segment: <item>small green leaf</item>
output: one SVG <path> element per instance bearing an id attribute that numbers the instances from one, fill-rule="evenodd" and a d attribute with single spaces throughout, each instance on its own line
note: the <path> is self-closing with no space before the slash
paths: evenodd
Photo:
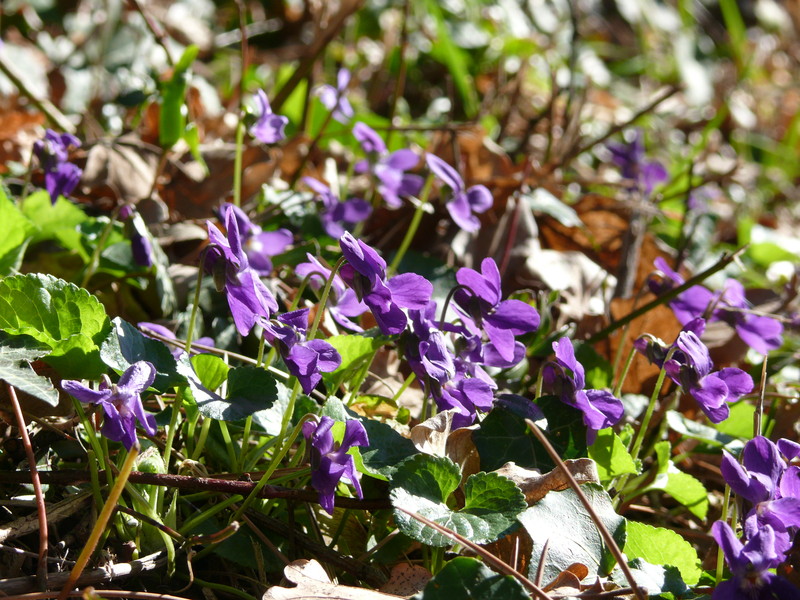
<path id="1" fill-rule="evenodd" d="M 688 541 L 673 531 L 665 528 L 654 527 L 643 523 L 628 521 L 627 526 L 627 540 L 623 549 L 629 559 L 641 558 L 654 565 L 670 565 L 675 567 L 679 570 L 684 581 L 690 585 L 696 584 L 700 578 L 701 572 L 697 553 Z"/>
<path id="2" fill-rule="evenodd" d="M 578 497 L 572 489 L 559 492 L 550 492 L 541 500 L 519 515 L 518 519 L 529 533 L 533 541 L 532 559 L 528 571 L 529 577 L 535 577 L 545 541 L 549 541 L 543 580 L 548 582 L 576 561 L 589 567 L 590 575 L 607 575 L 613 565 L 613 558 L 608 550 L 595 524 Z M 595 484 L 584 484 L 581 488 L 602 521 L 611 533 L 618 545 L 622 546 L 625 541 L 625 520 L 614 511 L 610 498 L 603 488 Z"/>
<path id="3" fill-rule="evenodd" d="M 186 128 L 185 96 L 188 83 L 188 71 L 195 59 L 199 50 L 197 46 L 189 45 L 174 68 L 170 79 L 161 83 L 161 104 L 159 114 L 159 142 L 162 148 L 169 149 L 184 135 Z"/>
<path id="4" fill-rule="evenodd" d="M 61 231 L 67 231 L 75 233 L 75 227 L 88 220 L 87 215 L 77 206 L 60 196 L 53 206 L 48 192 L 40 191 L 32 194 L 23 200 L 21 208 L 23 213 L 36 228 L 33 238 L 32 243 L 55 238 Z M 73 248 L 66 246 L 68 250 Z"/>
<path id="5" fill-rule="evenodd" d="M 742 441 L 736 438 L 721 432 L 714 428 L 686 418 L 680 412 L 674 411 L 667 411 L 666 418 L 668 424 L 671 429 L 685 436 L 705 442 L 717 448 L 723 447 L 734 455 L 738 455 L 744 445 Z"/>
<path id="6" fill-rule="evenodd" d="M 374 354 L 376 349 L 384 343 L 384 339 L 355 335 L 340 335 L 331 337 L 326 340 L 339 352 L 342 359 L 340 366 L 333 372 L 329 374 L 323 374 L 327 381 L 335 381 L 344 375 L 355 371 L 363 367 L 366 360 L 370 360 Z"/>
<path id="7" fill-rule="evenodd" d="M 96 379 L 106 370 L 100 358 L 99 346 L 112 327 L 102 304 L 85 290 L 50 275 L 29 274 L 8 277 L 0 281 L 0 329 L 12 335 L 28 335 L 51 348 L 44 360 L 56 369 L 62 377 Z"/>
<path id="8" fill-rule="evenodd" d="M 671 453 L 671 444 L 667 441 L 661 441 L 654 446 L 657 459 L 657 475 L 651 484 L 643 491 L 652 490 L 662 490 L 687 508 L 693 514 L 701 519 L 705 519 L 709 505 L 707 491 L 700 481 L 690 475 L 679 470 L 670 459 Z"/>
<path id="9" fill-rule="evenodd" d="M 231 367 L 221 358 L 217 356 L 209 354 L 199 354 L 191 358 L 192 365 L 202 384 L 210 390 L 215 390 L 221 386 L 227 379 Z"/>
<path id="10" fill-rule="evenodd" d="M 7 276 L 19 268 L 26 248 L 36 227 L 25 216 L 16 204 L 6 196 L 5 192 L 0 189 L 0 221 L 4 227 L 4 233 L 0 243 L 0 276 Z"/>
<path id="11" fill-rule="evenodd" d="M 186 378 L 178 373 L 176 360 L 165 343 L 148 337 L 142 334 L 136 327 L 117 316 L 112 322 L 113 330 L 102 344 L 100 352 L 102 360 L 110 367 L 120 373 L 124 371 L 132 364 L 138 361 L 143 360 L 150 362 L 156 369 L 156 376 L 153 386 L 156 390 L 163 392 L 175 386 L 185 385 Z"/>
<path id="12" fill-rule="evenodd" d="M 465 505 L 463 509 L 455 511 L 448 506 L 448 500 L 461 482 L 460 469 L 450 459 L 419 454 L 403 462 L 393 476 L 390 498 L 394 506 L 410 510 L 458 533 L 477 543 L 487 543 L 495 540 L 515 523 L 515 517 L 527 507 L 523 494 L 512 481 L 495 473 L 480 473 L 470 476 L 465 486 Z M 454 543 L 450 538 L 426 526 L 403 511 L 395 509 L 395 519 L 402 532 L 423 543 L 435 546 L 446 546 Z"/>
<path id="13" fill-rule="evenodd" d="M 457 557 L 447 563 L 427 584 L 422 592 L 414 596 L 412 600 L 443 600 L 466 599 L 474 598 L 484 600 L 527 600 L 530 596 L 516 579 L 509 575 L 500 575 L 491 570 L 478 560 L 470 557 Z"/>
<path id="14" fill-rule="evenodd" d="M 589 457 L 595 461 L 598 470 L 598 474 L 601 481 L 607 481 L 624 474 L 637 473 L 636 465 L 619 436 L 612 429 L 608 428 L 598 432 L 596 440 L 588 449 Z"/>
<path id="15" fill-rule="evenodd" d="M 730 413 L 729 417 L 720 423 L 716 424 L 715 427 L 720 433 L 747 440 L 752 439 L 754 432 L 754 416 L 756 408 L 751 402 L 745 401 L 741 401 L 730 405 Z"/>

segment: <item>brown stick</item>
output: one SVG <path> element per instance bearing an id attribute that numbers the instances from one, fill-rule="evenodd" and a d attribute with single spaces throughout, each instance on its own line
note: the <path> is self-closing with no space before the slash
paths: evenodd
<path id="1" fill-rule="evenodd" d="M 39 526 L 39 546 L 37 576 L 40 589 L 47 590 L 47 571 L 48 528 L 46 508 L 40 479 L 36 464 L 36 458 L 30 440 L 21 407 L 18 400 L 15 389 L 11 384 L 7 384 L 9 397 L 13 408 L 20 432 L 20 436 L 25 450 L 30 470 L 30 479 L 34 490 Z"/>
<path id="2" fill-rule="evenodd" d="M 619 547 L 608 529 L 600 519 L 591 503 L 582 490 L 565 463 L 555 450 L 539 427 L 532 420 L 526 419 L 526 424 L 546 450 L 551 458 L 564 473 L 571 486 L 593 520 L 605 542 L 623 572 L 636 596 L 641 600 L 647 600 L 647 594 L 638 585 Z"/>

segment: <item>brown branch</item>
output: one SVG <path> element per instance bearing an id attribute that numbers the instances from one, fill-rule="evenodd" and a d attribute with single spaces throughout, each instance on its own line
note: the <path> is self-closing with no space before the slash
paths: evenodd
<path id="1" fill-rule="evenodd" d="M 34 491 L 39 528 L 39 546 L 37 576 L 39 588 L 43 590 L 47 588 L 47 580 L 48 570 L 47 565 L 48 531 L 47 513 L 40 478 L 37 468 L 35 454 L 31 444 L 21 407 L 18 400 L 14 386 L 7 383 L 8 394 L 19 427 L 21 440 L 24 447 L 30 470 L 30 479 Z"/>
<path id="2" fill-rule="evenodd" d="M 206 491 L 247 496 L 257 485 L 255 481 L 239 480 L 231 480 L 216 478 L 139 472 L 132 471 L 128 481 L 135 483 L 168 487 L 188 492 L 199 492 Z M 268 499 L 283 499 L 318 503 L 318 495 L 316 491 L 295 489 L 266 485 L 260 491 L 257 497 Z M 58 484 L 65 485 L 90 481 L 90 471 L 74 470 L 64 470 L 60 471 L 45 471 L 39 473 L 42 482 L 48 484 Z M 376 510 L 392 508 L 388 498 L 363 499 L 335 496 L 335 506 L 360 510 Z M 0 483 L 29 483 L 28 473 L 16 472 L 0 472 Z M 103 477 L 105 472 L 100 471 L 98 476 Z"/>

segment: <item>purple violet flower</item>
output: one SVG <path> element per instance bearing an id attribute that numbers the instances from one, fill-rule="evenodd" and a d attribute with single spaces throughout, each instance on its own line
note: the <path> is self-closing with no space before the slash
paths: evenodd
<path id="1" fill-rule="evenodd" d="M 209 236 L 209 244 L 204 266 L 205 270 L 212 274 L 218 291 L 225 291 L 226 296 L 236 328 L 242 336 L 246 336 L 259 319 L 269 319 L 270 314 L 278 310 L 277 301 L 252 268 L 243 249 L 235 212 L 228 206 L 223 212 L 227 235 L 223 235 L 213 223 L 207 221 Z"/>
<path id="2" fill-rule="evenodd" d="M 491 192 L 484 185 L 476 185 L 467 189 L 463 180 L 456 170 L 440 158 L 432 154 L 427 154 L 426 159 L 427 165 L 436 176 L 451 190 L 452 196 L 446 206 L 454 222 L 464 230 L 471 233 L 477 231 L 480 227 L 480 220 L 472 213 L 483 213 L 493 206 L 493 198 Z"/>
<path id="3" fill-rule="evenodd" d="M 599 430 L 612 426 L 619 422 L 623 415 L 624 409 L 622 402 L 606 390 L 585 390 L 585 372 L 583 367 L 576 359 L 572 343 L 569 338 L 562 338 L 552 344 L 557 361 L 547 363 L 544 367 L 542 375 L 545 388 L 559 396 L 562 402 L 583 412 L 583 421 L 587 428 L 587 444 L 592 445 Z"/>
<path id="4" fill-rule="evenodd" d="M 336 239 L 341 238 L 344 233 L 368 218 L 372 212 L 372 208 L 368 202 L 359 198 L 352 198 L 342 202 L 336 197 L 331 189 L 323 183 L 310 177 L 303 177 L 302 181 L 315 192 L 322 205 L 320 216 L 323 226 L 327 234 Z"/>
<path id="5" fill-rule="evenodd" d="M 70 146 L 81 147 L 81 141 L 73 135 L 68 133 L 59 134 L 48 128 L 45 132 L 45 139 L 34 142 L 33 150 L 39 161 L 41 166 L 45 173 L 45 186 L 51 198 L 51 203 L 55 204 L 59 196 L 67 196 L 75 189 L 79 182 L 83 171 L 77 166 L 68 161 L 68 150 Z"/>
<path id="6" fill-rule="evenodd" d="M 328 110 L 332 111 L 333 118 L 346 125 L 354 115 L 353 109 L 346 96 L 347 89 L 350 82 L 351 76 L 350 71 L 345 68 L 341 68 L 337 74 L 337 87 L 326 84 L 319 86 L 316 92 L 322 103 Z"/>
<path id="7" fill-rule="evenodd" d="M 302 426 L 303 435 L 310 443 L 312 476 L 311 484 L 319 493 L 319 501 L 322 508 L 332 515 L 334 508 L 334 497 L 337 485 L 341 479 L 353 485 L 358 497 L 363 499 L 363 495 L 353 457 L 346 452 L 353 446 L 369 446 L 368 435 L 363 425 L 358 420 L 346 420 L 343 440 L 337 448 L 331 430 L 335 422 L 329 416 L 323 416 L 318 423 L 307 421 Z"/>
<path id="8" fill-rule="evenodd" d="M 728 403 L 736 401 L 753 390 L 753 380 L 747 373 L 740 369 L 731 366 L 712 373 L 713 366 L 708 349 L 700 339 L 705 327 L 705 320 L 698 318 L 687 323 L 672 346 L 668 347 L 661 341 L 643 336 L 634 342 L 634 347 L 654 364 L 665 369 L 667 375 L 677 384 L 694 397 L 703 411 L 714 424 L 724 421 L 730 414 Z M 671 348 L 676 348 L 670 359 L 665 362 L 666 356 Z"/>
<path id="9" fill-rule="evenodd" d="M 321 380 L 320 372 L 331 372 L 337 369 L 341 363 L 341 355 L 327 342 L 320 339 L 306 340 L 309 309 L 305 308 L 286 313 L 277 317 L 277 324 L 271 321 L 264 324 L 264 336 L 270 344 L 278 344 L 278 349 L 290 373 L 298 378 L 302 386 L 303 391 L 307 394 L 311 392 Z"/>
<path id="10" fill-rule="evenodd" d="M 259 226 L 254 224 L 243 210 L 231 203 L 223 203 L 219 210 L 220 215 L 224 215 L 226 210 L 232 210 L 241 238 L 241 242 L 251 268 L 261 276 L 269 276 L 274 268 L 270 257 L 283 253 L 293 242 L 293 234 L 288 229 L 280 229 L 273 231 L 263 231 Z"/>
<path id="11" fill-rule="evenodd" d="M 148 268 L 154 264 L 153 248 L 149 238 L 149 233 L 146 225 L 134 206 L 126 204 L 119 210 L 119 220 L 124 223 L 124 227 L 131 242 L 131 248 L 134 260 L 139 265 Z"/>
<path id="12" fill-rule="evenodd" d="M 262 90 L 257 90 L 256 99 L 259 114 L 257 122 L 249 129 L 252 136 L 262 143 L 267 144 L 273 144 L 286 138 L 284 130 L 289 121 L 287 117 L 273 113 L 266 93 Z"/>
<path id="13" fill-rule="evenodd" d="M 721 470 L 724 478 L 734 492 L 752 504 L 753 508 L 745 516 L 745 528 L 748 532 L 760 529 L 766 525 L 770 526 L 774 532 L 776 551 L 782 555 L 790 549 L 796 528 L 800 525 L 800 484 L 797 478 L 797 467 L 788 467 L 780 455 L 778 446 L 763 436 L 757 436 L 745 444 L 742 454 L 742 466 L 728 453 L 723 451 Z"/>
<path id="14" fill-rule="evenodd" d="M 433 285 L 422 276 L 412 273 L 400 274 L 386 281 L 386 263 L 375 250 L 360 240 L 356 240 L 350 233 L 345 232 L 339 241 L 344 256 L 348 262 L 341 267 L 340 272 L 342 279 L 354 290 L 356 294 L 370 309 L 381 331 L 388 336 L 401 333 L 406 327 L 408 320 L 402 308 L 418 310 L 425 308 L 433 292 Z"/>
<path id="15" fill-rule="evenodd" d="M 488 352 L 498 354 L 504 361 L 511 362 L 520 354 L 515 337 L 536 330 L 540 322 L 539 314 L 533 307 L 519 300 L 501 300 L 501 282 L 499 270 L 493 258 L 486 258 L 482 260 L 480 273 L 470 268 L 460 268 L 456 274 L 456 278 L 459 284 L 468 288 L 456 290 L 454 300 L 464 319 L 465 326 L 474 333 L 479 329 L 483 329 L 487 334 L 491 347 Z"/>
<path id="16" fill-rule="evenodd" d="M 148 435 L 155 435 L 157 431 L 155 417 L 144 410 L 140 394 L 153 383 L 156 373 L 155 367 L 148 361 L 138 361 L 127 368 L 115 385 L 111 383 L 108 376 L 104 375 L 98 389 L 94 390 L 75 380 L 64 380 L 61 384 L 63 389 L 81 402 L 86 403 L 100 404 L 104 412 L 104 418 L 101 433 L 110 440 L 122 442 L 126 449 L 130 450 L 137 443 L 136 424 L 137 419 Z"/>
<path id="17" fill-rule="evenodd" d="M 646 196 L 651 193 L 656 184 L 665 181 L 668 177 L 666 169 L 658 161 L 646 161 L 645 157 L 642 130 L 636 129 L 633 138 L 629 143 L 609 143 L 607 147 L 612 155 L 612 160 L 620 169 L 623 178 L 632 181 L 632 190 L 641 190 Z"/>
<path id="18" fill-rule="evenodd" d="M 335 321 L 341 326 L 352 331 L 363 332 L 362 328 L 349 319 L 359 316 L 368 310 L 366 304 L 358 300 L 355 291 L 347 287 L 338 272 L 333 280 L 330 290 L 326 307 Z M 295 275 L 304 278 L 310 275 L 309 286 L 320 291 L 331 274 L 331 270 L 323 265 L 313 255 L 306 253 L 310 262 L 298 264 L 295 269 Z"/>
<path id="19" fill-rule="evenodd" d="M 761 354 L 765 354 L 781 346 L 783 327 L 779 320 L 766 316 L 752 314 L 741 283 L 733 279 L 727 279 L 722 291 L 715 294 L 703 286 L 699 285 L 689 288 L 669 303 L 680 323 L 685 324 L 698 317 L 702 317 L 710 310 L 709 321 L 723 321 L 735 328 L 737 334 L 746 344 Z M 676 285 L 681 285 L 685 282 L 682 276 L 670 268 L 664 259 L 659 256 L 654 263 L 657 269 L 667 278 L 660 283 L 649 282 L 651 290 L 657 294 L 662 293 Z"/>
<path id="20" fill-rule="evenodd" d="M 405 173 L 410 169 L 416 167 L 419 162 L 419 156 L 409 149 L 401 149 L 389 154 L 383 141 L 374 130 L 362 122 L 357 122 L 353 129 L 353 134 L 361 145 L 364 152 L 369 156 L 367 160 L 359 161 L 355 166 L 355 173 L 363 173 L 369 171 L 378 181 L 378 190 L 389 208 L 398 208 L 402 206 L 401 196 L 417 195 L 424 185 L 424 179 L 418 175 Z"/>
<path id="21" fill-rule="evenodd" d="M 162 337 L 177 341 L 177 335 L 165 326 L 156 323 L 146 322 L 138 322 L 137 326 L 145 336 L 157 340 L 148 333 L 154 333 Z M 215 347 L 215 341 L 210 337 L 200 337 L 192 342 L 192 350 L 190 355 L 193 355 L 206 352 L 195 348 L 195 344 L 210 347 Z M 185 352 L 184 346 L 167 344 L 173 357 L 177 359 Z"/>
<path id="22" fill-rule="evenodd" d="M 712 600 L 800 600 L 800 590 L 784 579 L 772 573 L 768 569 L 776 565 L 778 557 L 775 548 L 775 534 L 769 525 L 764 526 L 750 536 L 745 545 L 737 539 L 731 527 L 723 521 L 717 521 L 712 526 L 712 535 L 722 549 L 726 561 L 733 576 L 728 580 L 719 584 L 712 594 Z"/>

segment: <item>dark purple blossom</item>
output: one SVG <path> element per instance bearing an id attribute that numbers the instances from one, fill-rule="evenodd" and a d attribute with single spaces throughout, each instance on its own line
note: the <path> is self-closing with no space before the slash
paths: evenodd
<path id="1" fill-rule="evenodd" d="M 51 198 L 51 203 L 55 204 L 59 196 L 68 196 L 79 183 L 82 172 L 80 168 L 68 161 L 68 150 L 70 146 L 77 147 L 81 146 L 80 140 L 72 134 L 66 133 L 59 134 L 47 128 L 44 140 L 37 140 L 34 144 L 33 150 L 39 161 L 41 166 L 45 173 L 45 186 Z"/>
<path id="2" fill-rule="evenodd" d="M 709 321 L 722 321 L 734 327 L 739 337 L 749 346 L 761 354 L 765 354 L 781 346 L 783 326 L 778 320 L 767 316 L 752 314 L 750 305 L 746 299 L 742 284 L 734 279 L 727 279 L 722 291 L 715 294 L 701 285 L 693 286 L 683 292 L 669 303 L 677 318 L 683 325 L 696 318 L 708 316 Z M 655 266 L 666 278 L 659 283 L 650 281 L 651 290 L 657 294 L 662 293 L 676 285 L 681 285 L 685 282 L 682 276 L 670 268 L 664 259 L 660 257 L 655 260 Z"/>
<path id="3" fill-rule="evenodd" d="M 791 546 L 795 531 L 800 524 L 800 483 L 797 478 L 797 467 L 788 467 L 785 461 L 780 457 L 779 447 L 767 438 L 762 436 L 757 436 L 746 443 L 742 453 L 742 465 L 727 452 L 723 452 L 721 467 L 722 475 L 733 491 L 752 505 L 745 518 L 745 529 L 749 532 L 759 529 L 766 525 L 770 526 L 774 532 L 776 549 L 781 554 L 787 552 Z"/>
<path id="4" fill-rule="evenodd" d="M 462 178 L 456 170 L 440 158 L 432 154 L 428 154 L 425 159 L 430 170 L 451 190 L 452 197 L 446 206 L 453 220 L 459 227 L 468 232 L 476 232 L 480 227 L 480 222 L 474 213 L 483 213 L 493 206 L 493 198 L 491 192 L 484 185 L 477 185 L 467 188 Z"/>
<path id="5" fill-rule="evenodd" d="M 263 324 L 265 337 L 270 344 L 277 344 L 278 349 L 290 373 L 298 378 L 305 393 L 310 393 L 321 380 L 321 372 L 331 372 L 337 369 L 341 363 L 341 355 L 327 342 L 320 339 L 306 340 L 309 309 L 300 309 L 277 316 L 276 322 L 271 321 Z"/>
<path id="6" fill-rule="evenodd" d="M 539 313 L 531 306 L 519 300 L 502 300 L 500 274 L 495 262 L 491 257 L 482 260 L 480 273 L 470 268 L 460 268 L 456 275 L 457 282 L 466 289 L 458 289 L 453 297 L 464 318 L 465 327 L 476 333 L 476 327 L 484 330 L 492 346 L 484 351 L 498 355 L 502 360 L 511 363 L 519 354 L 521 344 L 515 341 L 515 336 L 534 331 L 538 328 L 540 321 Z"/>
<path id="7" fill-rule="evenodd" d="M 147 227 L 140 215 L 132 205 L 126 204 L 119 210 L 119 220 L 124 223 L 124 228 L 131 242 L 131 248 L 134 260 L 139 265 L 148 268 L 154 264 L 154 258 L 152 245 Z"/>
<path id="8" fill-rule="evenodd" d="M 649 195 L 657 184 L 666 180 L 668 176 L 666 169 L 657 161 L 646 161 L 645 157 L 642 131 L 637 129 L 632 140 L 628 143 L 609 143 L 607 147 L 612 155 L 612 160 L 620 169 L 623 178 L 632 182 L 633 189 L 642 191 L 645 195 Z"/>
<path id="9" fill-rule="evenodd" d="M 227 234 L 223 235 L 215 225 L 208 220 L 209 244 L 204 266 L 207 272 L 212 273 L 218 291 L 224 291 L 238 332 L 243 336 L 248 334 L 257 321 L 269 319 L 271 313 L 278 310 L 277 301 L 261 280 L 256 272 L 250 267 L 248 259 L 243 249 L 235 212 L 228 206 L 223 212 Z"/>
<path id="10" fill-rule="evenodd" d="M 400 334 L 406 327 L 408 319 L 402 308 L 418 310 L 425 308 L 433 292 L 433 285 L 422 276 L 412 273 L 405 273 L 386 280 L 386 263 L 375 250 L 360 240 L 356 239 L 346 231 L 340 239 L 340 246 L 347 261 L 340 269 L 341 278 L 355 291 L 357 296 L 369 307 L 381 331 L 387 335 Z"/>
<path id="11" fill-rule="evenodd" d="M 357 298 L 355 291 L 347 287 L 338 272 L 332 282 L 326 307 L 335 321 L 341 326 L 352 331 L 363 332 L 362 328 L 350 319 L 359 316 L 368 310 L 367 306 Z M 319 290 L 324 286 L 326 280 L 330 278 L 331 270 L 323 265 L 312 254 L 306 254 L 310 262 L 298 264 L 295 270 L 296 276 L 304 278 L 310 276 L 309 285 L 313 288 Z"/>
<path id="12" fill-rule="evenodd" d="M 241 239 L 242 246 L 246 254 L 250 267 L 261 276 L 269 276 L 274 268 L 270 258 L 283 252 L 293 243 L 293 235 L 288 229 L 280 229 L 273 231 L 263 231 L 259 226 L 254 224 L 242 209 L 230 203 L 223 203 L 220 207 L 220 214 L 224 214 L 226 210 L 232 210 Z"/>
<path id="13" fill-rule="evenodd" d="M 315 192 L 322 205 L 320 216 L 323 226 L 327 234 L 336 239 L 340 238 L 347 231 L 368 218 L 372 212 L 372 208 L 368 202 L 359 198 L 352 198 L 345 201 L 339 200 L 330 188 L 323 183 L 310 177 L 304 177 L 302 181 Z"/>
<path id="14" fill-rule="evenodd" d="M 334 495 L 340 479 L 352 484 L 359 498 L 364 498 L 353 458 L 347 451 L 354 446 L 369 446 L 369 440 L 364 426 L 358 420 L 346 420 L 343 441 L 336 447 L 332 431 L 335 421 L 327 416 L 323 416 L 318 423 L 307 421 L 302 426 L 303 435 L 310 443 L 312 476 L 311 474 L 311 484 L 319 492 L 319 501 L 322 508 L 332 515 L 334 508 Z"/>
<path id="15" fill-rule="evenodd" d="M 491 385 L 482 379 L 475 377 L 467 377 L 465 373 L 457 370 L 456 377 L 442 385 L 432 387 L 431 393 L 440 411 L 455 409 L 456 413 L 453 418 L 452 425 L 453 429 L 469 426 L 474 423 L 478 411 L 483 412 L 491 410 L 494 400 L 494 390 L 497 384 Z"/>
<path id="16" fill-rule="evenodd" d="M 281 115 L 277 115 L 273 113 L 266 93 L 262 90 L 258 90 L 256 96 L 256 100 L 258 107 L 258 118 L 256 123 L 249 129 L 252 136 L 262 143 L 267 144 L 272 144 L 285 139 L 284 129 L 288 122 L 288 118 Z"/>
<path id="17" fill-rule="evenodd" d="M 104 376 L 97 390 L 92 389 L 77 381 L 71 380 L 62 381 L 62 388 L 81 402 L 99 404 L 105 413 L 101 433 L 110 440 L 122 442 L 126 449 L 130 450 L 137 443 L 136 424 L 137 419 L 148 435 L 155 435 L 157 428 L 154 416 L 144 411 L 140 394 L 154 382 L 156 370 L 152 364 L 146 361 L 138 361 L 127 368 L 116 384 L 111 383 L 108 377 Z"/>
<path id="18" fill-rule="evenodd" d="M 552 344 L 557 361 L 545 364 L 542 374 L 545 389 L 560 397 L 561 401 L 583 412 L 583 421 L 587 428 L 587 443 L 592 445 L 599 430 L 612 426 L 619 422 L 623 415 L 624 409 L 622 402 L 606 390 L 585 390 L 585 372 L 583 367 L 576 359 L 572 343 L 569 338 L 562 338 Z"/>
<path id="19" fill-rule="evenodd" d="M 345 68 L 341 68 L 337 74 L 337 83 L 336 87 L 326 84 L 319 86 L 317 93 L 322 103 L 328 110 L 332 111 L 333 118 L 340 122 L 345 124 L 349 122 L 354 115 L 353 109 L 346 96 L 347 90 L 351 77 L 350 71 Z"/>
<path id="20" fill-rule="evenodd" d="M 356 163 L 354 170 L 358 173 L 371 172 L 378 182 L 378 190 L 389 208 L 399 208 L 402 204 L 401 196 L 417 195 L 425 182 L 421 176 L 405 172 L 417 166 L 419 159 L 416 153 L 408 149 L 401 149 L 389 154 L 383 141 L 374 130 L 362 122 L 357 122 L 353 129 L 353 134 L 359 142 L 369 159 Z"/>
<path id="21" fill-rule="evenodd" d="M 775 534 L 771 527 L 767 525 L 755 532 L 744 544 L 737 538 L 729 525 L 723 521 L 717 521 L 712 526 L 712 535 L 721 548 L 732 575 L 730 579 L 719 584 L 712 595 L 713 600 L 800 600 L 800 590 L 784 579 L 772 573 L 768 569 L 777 565 L 778 555 L 775 549 Z"/>
<path id="22" fill-rule="evenodd" d="M 404 346 L 405 350 L 404 355 L 410 366 L 420 380 L 424 381 L 431 378 L 441 385 L 453 379 L 456 373 L 456 368 L 453 354 L 448 347 L 445 335 L 438 327 L 435 322 L 436 302 L 431 301 L 422 310 L 409 310 L 409 316 L 412 324 L 411 331 L 406 337 Z"/>
<path id="23" fill-rule="evenodd" d="M 136 325 L 146 337 L 152 337 L 148 333 L 154 333 L 164 338 L 172 340 L 177 340 L 177 335 L 165 326 L 156 323 L 146 322 L 140 322 Z M 194 345 L 197 344 L 209 347 L 214 347 L 215 343 L 212 337 L 200 337 L 192 342 L 192 350 L 190 354 L 192 355 L 205 352 L 195 348 Z M 184 346 L 168 344 L 171 353 L 177 360 L 185 351 Z"/>

